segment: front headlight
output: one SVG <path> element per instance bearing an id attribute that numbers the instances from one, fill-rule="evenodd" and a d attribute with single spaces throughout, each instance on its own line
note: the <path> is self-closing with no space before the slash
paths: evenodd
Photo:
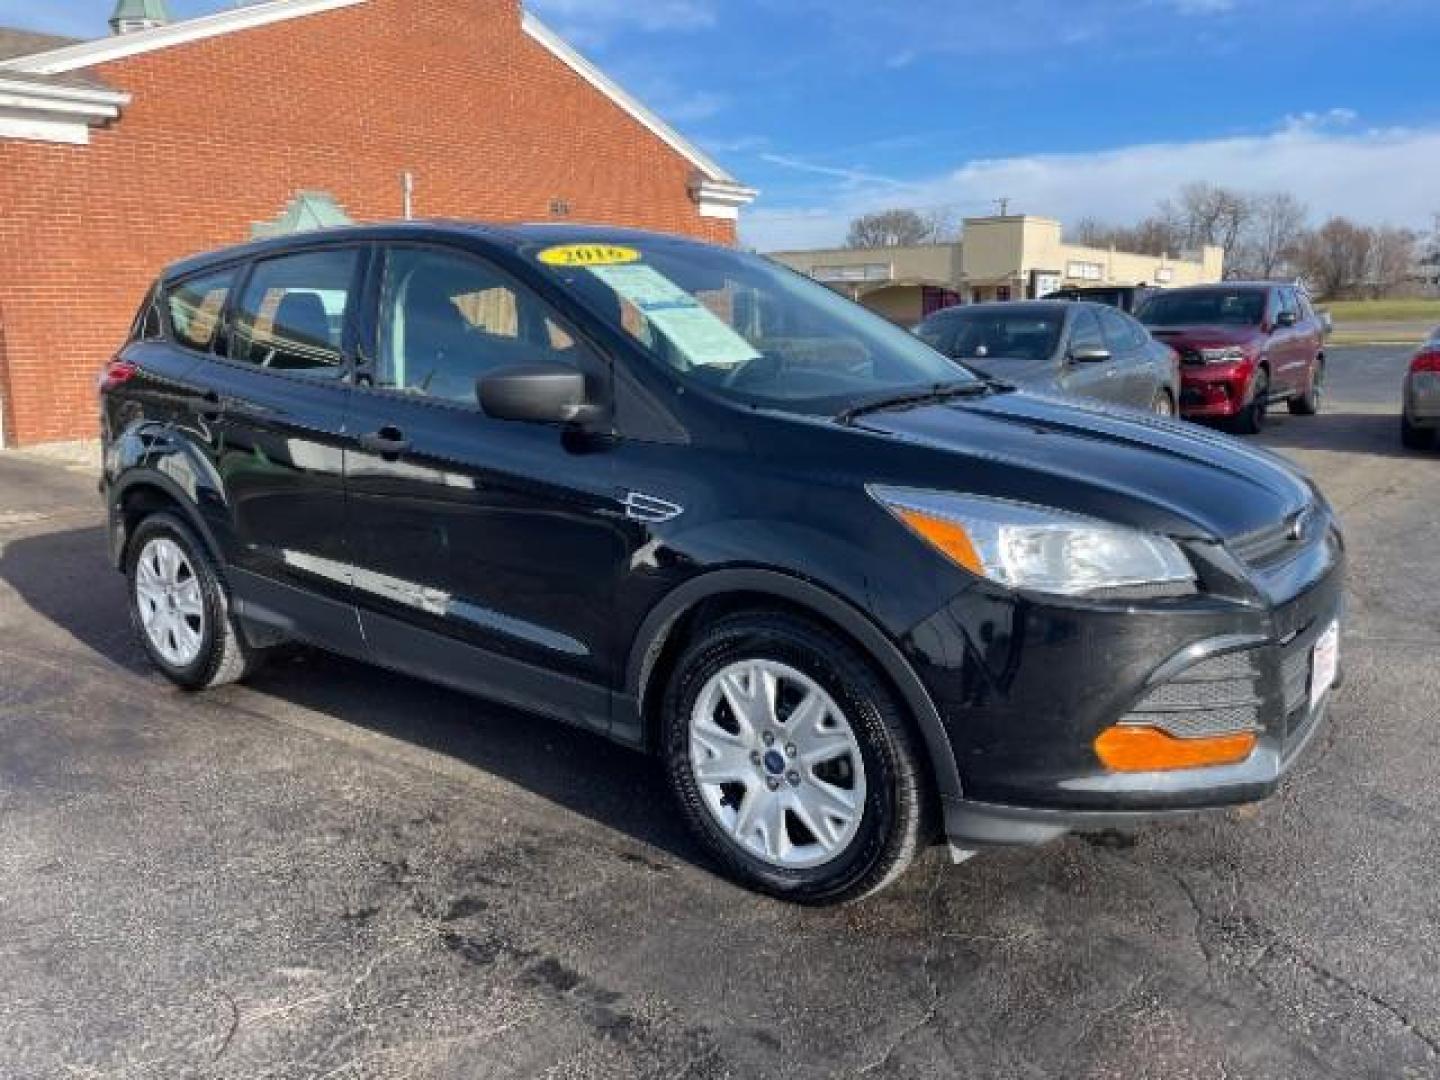
<path id="1" fill-rule="evenodd" d="M 1070 596 L 1137 590 L 1150 595 L 1181 595 L 1195 591 L 1195 572 L 1178 546 L 1166 537 L 1057 510 L 989 498 L 876 486 L 868 489 L 871 495 L 917 536 L 967 570 L 1007 587 Z"/>
<path id="2" fill-rule="evenodd" d="M 1203 362 L 1216 364 L 1238 362 L 1246 359 L 1246 352 L 1241 347 L 1229 347 L 1200 349 L 1199 353 Z"/>

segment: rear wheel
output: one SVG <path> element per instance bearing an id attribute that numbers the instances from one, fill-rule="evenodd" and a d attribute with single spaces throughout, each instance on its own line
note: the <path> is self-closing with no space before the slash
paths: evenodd
<path id="1" fill-rule="evenodd" d="M 186 690 L 201 690 L 242 679 L 258 665 L 262 654 L 245 641 L 232 615 L 213 560 L 191 530 L 174 515 L 163 513 L 146 518 L 135 530 L 127 550 L 126 565 L 132 623 L 150 659 L 169 680 Z"/>
<path id="2" fill-rule="evenodd" d="M 1236 434 L 1254 435 L 1263 430 L 1268 414 L 1270 383 L 1268 370 L 1262 368 L 1258 370 L 1253 383 L 1251 397 L 1242 409 L 1230 420 L 1229 429 Z"/>
<path id="3" fill-rule="evenodd" d="M 1401 440 L 1404 447 L 1414 450 L 1426 450 L 1434 448 L 1437 442 L 1437 429 L 1419 427 L 1412 422 L 1408 415 L 1401 414 Z"/>
<path id="4" fill-rule="evenodd" d="M 759 613 L 728 617 L 703 631 L 680 657 L 664 701 L 665 757 L 670 781 L 692 830 L 729 874 L 751 888 L 800 903 L 825 904 L 853 901 L 882 889 L 901 875 L 922 843 L 926 814 L 922 764 L 901 708 L 863 654 L 831 632 L 784 613 Z"/>
<path id="5" fill-rule="evenodd" d="M 1288 402 L 1289 411 L 1294 415 L 1311 416 L 1318 414 L 1322 408 L 1325 371 L 1325 361 L 1317 357 L 1309 391 L 1291 398 Z"/>

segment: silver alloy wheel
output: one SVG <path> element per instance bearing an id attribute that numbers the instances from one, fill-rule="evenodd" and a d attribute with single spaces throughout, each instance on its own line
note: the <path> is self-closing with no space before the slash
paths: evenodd
<path id="1" fill-rule="evenodd" d="M 690 760 L 705 806 L 718 825 L 745 851 L 778 868 L 805 869 L 822 865 L 844 853 L 863 820 L 867 791 L 864 765 L 857 738 L 845 716 L 828 693 L 811 678 L 787 665 L 769 660 L 751 659 L 733 662 L 708 680 L 695 702 L 689 725 Z"/>
<path id="2" fill-rule="evenodd" d="M 137 560 L 135 578 L 135 600 L 142 625 L 149 642 L 166 662 L 177 668 L 184 668 L 194 663 L 201 653 L 205 626 L 205 609 L 200 585 L 188 556 L 176 542 L 160 535 L 146 543 Z"/>

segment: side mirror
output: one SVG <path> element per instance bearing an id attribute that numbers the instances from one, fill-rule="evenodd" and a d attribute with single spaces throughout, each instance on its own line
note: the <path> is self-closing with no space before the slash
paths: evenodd
<path id="1" fill-rule="evenodd" d="M 1285 311 L 1278 314 L 1276 320 L 1276 324 L 1277 328 L 1286 328 L 1295 326 L 1298 320 L 1295 312 Z"/>
<path id="2" fill-rule="evenodd" d="M 484 412 L 491 418 L 534 423 L 569 423 L 582 419 L 589 411 L 584 374 L 564 365 L 537 363 L 499 368 L 477 382 L 477 397 Z"/>
<path id="3" fill-rule="evenodd" d="M 1081 364 L 1103 363 L 1112 360 L 1112 354 L 1109 349 L 1101 346 L 1084 346 L 1070 350 L 1069 358 L 1072 363 Z"/>

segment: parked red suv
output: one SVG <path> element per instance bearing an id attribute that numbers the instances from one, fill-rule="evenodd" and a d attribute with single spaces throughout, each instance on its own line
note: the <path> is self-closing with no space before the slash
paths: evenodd
<path id="1" fill-rule="evenodd" d="M 1188 418 L 1217 420 L 1236 433 L 1253 434 L 1262 429 L 1270 405 L 1284 400 L 1295 415 L 1316 415 L 1321 405 L 1325 364 L 1323 324 L 1302 288 L 1274 283 L 1230 283 L 1165 290 L 1150 297 L 1137 316 L 1157 339 L 1173 347 L 1181 356 L 1182 392 L 1179 411 Z"/>

